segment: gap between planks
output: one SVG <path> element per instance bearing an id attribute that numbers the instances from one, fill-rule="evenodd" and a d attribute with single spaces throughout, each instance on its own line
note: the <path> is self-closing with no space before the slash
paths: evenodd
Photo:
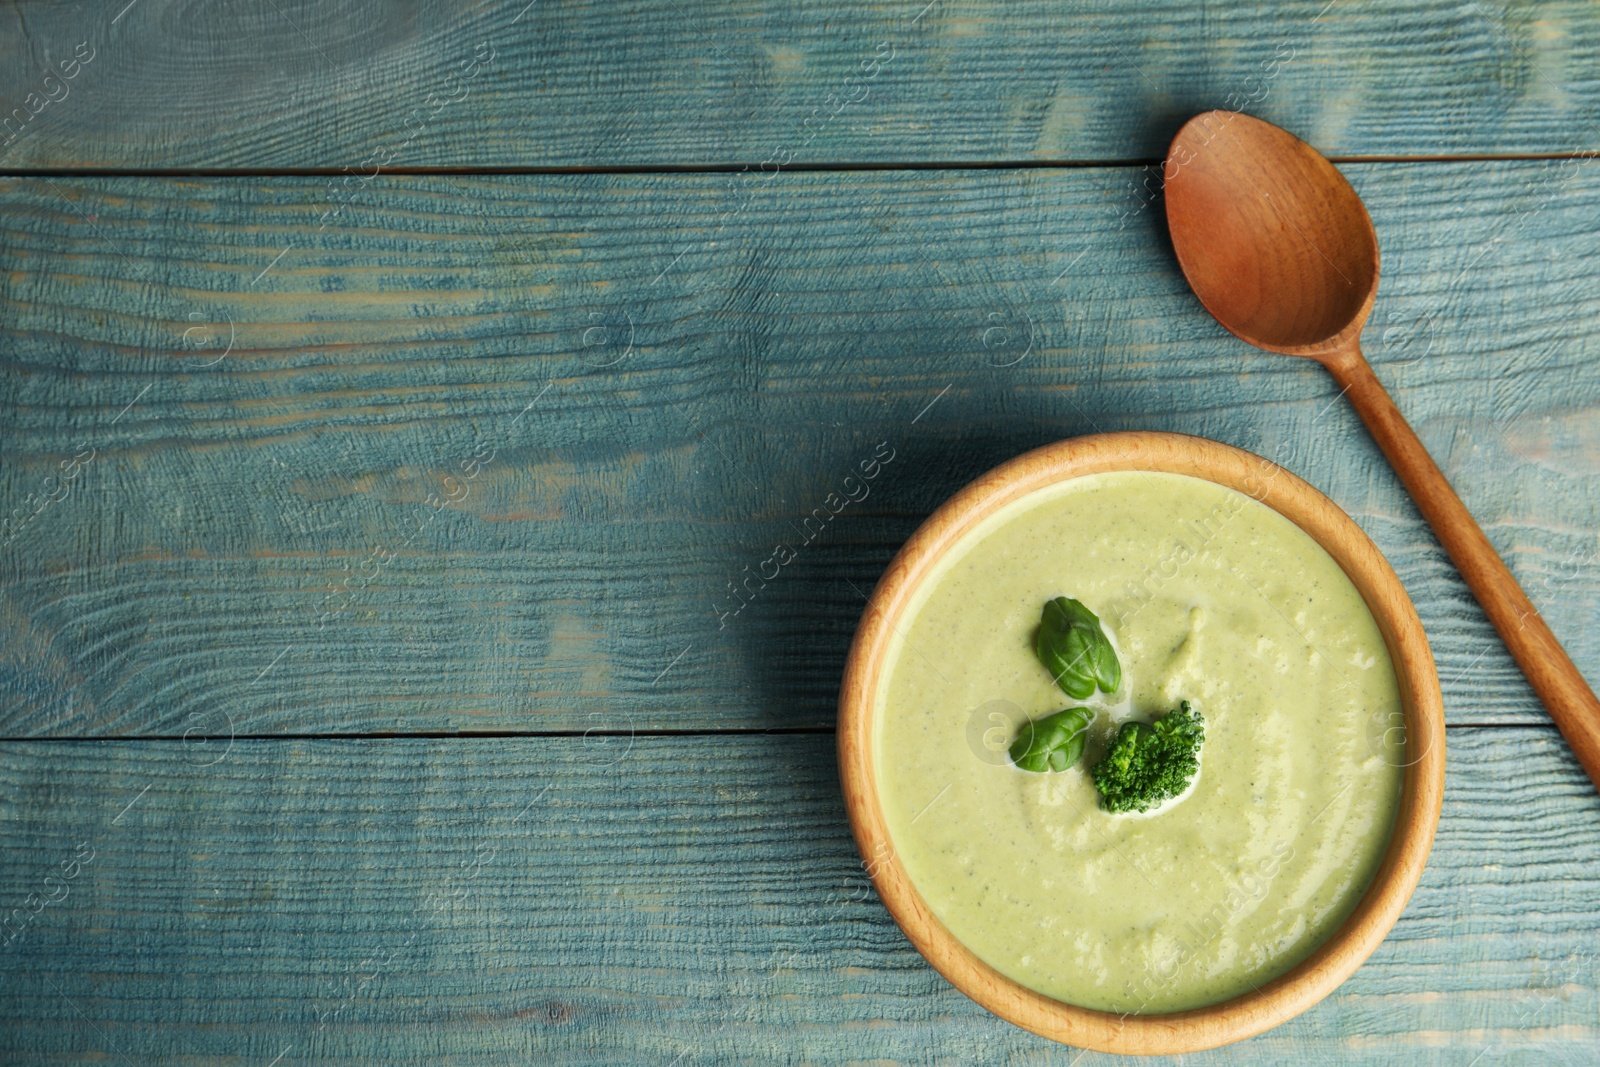
<path id="1" fill-rule="evenodd" d="M 1162 165 L 1162 158 L 1113 158 L 1109 159 L 1028 159 L 985 161 L 907 161 L 790 163 L 773 172 L 957 171 L 986 170 L 1130 168 Z M 349 173 L 347 167 L 149 168 L 72 167 L 0 169 L 0 179 L 39 178 L 204 178 L 336 177 Z M 739 173 L 760 165 L 734 162 L 718 164 L 659 164 L 536 166 L 497 165 L 381 168 L 381 173 L 396 176 L 701 174 L 706 173 Z M 1578 149 L 1557 152 L 1408 155 L 1334 155 L 1327 157 L 1336 164 L 1395 163 L 1465 163 L 1563 160 L 1600 157 L 1600 149 Z"/>
<path id="2" fill-rule="evenodd" d="M 576 738 L 595 737 L 700 737 L 766 735 L 834 735 L 837 728 L 829 726 L 696 728 L 604 728 L 529 730 L 462 730 L 343 732 L 299 732 L 264 734 L 112 735 L 66 736 L 0 736 L 0 744 L 46 743 L 51 744 L 161 743 L 219 741 L 280 741 L 450 739 Z M 1549 730 L 1555 724 L 1547 722 L 1490 722 L 1480 723 L 1446 724 L 1446 730 L 1504 729 Z"/>

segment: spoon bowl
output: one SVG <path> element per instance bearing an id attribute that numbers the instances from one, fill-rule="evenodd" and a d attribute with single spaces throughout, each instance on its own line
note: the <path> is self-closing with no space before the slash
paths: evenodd
<path id="1" fill-rule="evenodd" d="M 1396 471 L 1596 787 L 1600 790 L 1600 702 L 1362 356 L 1358 339 L 1375 300 L 1379 275 L 1379 249 L 1373 224 L 1358 195 L 1339 171 L 1309 144 L 1270 123 L 1237 112 L 1211 111 L 1192 118 L 1175 135 L 1164 169 L 1166 211 L 1177 260 L 1197 297 L 1222 326 L 1252 345 L 1276 353 L 1315 358 L 1331 372 Z"/>
<path id="2" fill-rule="evenodd" d="M 1340 172 L 1312 147 L 1280 128 L 1244 114 L 1210 111 L 1188 122 L 1174 138 L 1164 177 L 1167 215 L 1179 263 L 1202 304 L 1224 327 L 1252 345 L 1283 354 L 1313 356 L 1338 347 L 1357 336 L 1373 306 L 1379 277 L 1379 251 L 1375 232 L 1362 201 Z"/>

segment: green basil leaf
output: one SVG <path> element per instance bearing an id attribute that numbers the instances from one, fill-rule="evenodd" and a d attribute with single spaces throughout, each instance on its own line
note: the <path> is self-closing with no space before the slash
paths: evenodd
<path id="1" fill-rule="evenodd" d="M 1120 664 L 1097 616 L 1080 602 L 1066 597 L 1058 597 L 1047 602 L 1043 610 L 1036 642 L 1036 655 L 1060 688 L 1074 699 L 1087 699 L 1097 688 L 1108 693 L 1116 691 L 1121 679 Z"/>
<path id="2" fill-rule="evenodd" d="M 1022 770 L 1039 773 L 1065 771 L 1082 757 L 1085 733 L 1095 714 L 1091 708 L 1071 708 L 1023 724 L 1009 751 L 1013 763 Z"/>

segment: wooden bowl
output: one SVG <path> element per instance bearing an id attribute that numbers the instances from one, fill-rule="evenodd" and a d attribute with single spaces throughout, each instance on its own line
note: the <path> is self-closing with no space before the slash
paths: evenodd
<path id="1" fill-rule="evenodd" d="M 1443 786 L 1445 742 L 1441 695 L 1433 657 L 1414 607 L 1388 562 L 1350 517 L 1308 483 L 1263 458 L 1211 440 L 1169 433 L 1131 432 L 1079 437 L 1031 451 L 979 477 L 935 511 L 906 543 L 883 574 L 861 620 L 848 658 L 840 698 L 838 732 L 840 770 L 848 815 L 868 873 L 891 914 L 917 949 L 953 985 L 996 1015 L 1041 1036 L 1087 1049 L 1130 1054 L 1175 1054 L 1202 1050 L 1247 1038 L 1302 1013 L 1332 991 L 1369 956 L 1399 917 L 1422 873 L 1438 823 Z M 1366 893 L 1345 923 L 1301 964 L 1256 991 L 1215 1005 L 1167 1014 L 1119 1014 L 1073 1006 L 1030 990 L 986 964 L 957 940 L 931 912 L 896 855 L 880 803 L 876 780 L 875 703 L 888 646 L 914 595 L 945 553 L 987 516 L 1029 493 L 1079 476 L 1112 471 L 1158 471 L 1189 475 L 1238 490 L 1281 513 L 1305 531 L 1333 557 L 1360 592 L 1380 629 L 1396 670 L 1405 718 L 1405 768 L 1395 826 L 1386 856 Z"/>

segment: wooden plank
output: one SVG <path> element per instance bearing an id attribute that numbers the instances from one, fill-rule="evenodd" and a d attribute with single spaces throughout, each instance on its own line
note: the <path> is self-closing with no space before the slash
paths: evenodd
<path id="1" fill-rule="evenodd" d="M 1244 107 L 1341 155 L 1544 153 L 1600 149 L 1600 11 L 1584 0 L 1449 5 L 1423 0 L 1383 3 L 1141 3 L 1136 10 L 1110 0 L 1066 4 L 1029 0 L 996 6 L 946 0 L 810 5 L 638 1 L 461 5 L 429 0 L 398 11 L 372 3 L 181 4 L 166 0 L 87 5 L 20 0 L 0 15 L 0 103 L 13 125 L 0 132 L 0 166 L 26 168 L 735 165 L 776 167 L 849 162 L 1154 159 L 1186 116 L 1212 107 Z"/>
<path id="2" fill-rule="evenodd" d="M 831 735 L 792 736 L 464 740 L 239 741 L 223 752 L 164 742 L 25 742 L 0 745 L 0 793 L 5 805 L 0 901 L 20 909 L 30 892 L 59 898 L 32 917 L 0 967 L 0 1047 L 13 1062 L 52 1063 L 321 1063 L 926 1063 L 1075 1063 L 1077 1055 L 996 1021 L 948 986 L 910 948 L 865 882 L 839 806 Z M 1547 1063 L 1586 1064 L 1600 1041 L 1600 801 L 1550 728 L 1453 729 L 1444 817 L 1431 863 L 1407 912 L 1374 957 L 1328 1000 L 1295 1022 L 1234 1048 L 1184 1060 L 1193 1063 L 1459 1064 L 1522 1055 Z M 93 860 L 64 878 L 81 841 Z"/>
<path id="3" fill-rule="evenodd" d="M 863 593 L 914 525 L 965 480 L 1024 449 L 1071 434 L 1133 427 L 1199 433 L 1279 458 L 1356 515 L 1406 580 L 1437 650 L 1451 722 L 1545 722 L 1510 660 L 1330 381 L 1312 364 L 1256 353 L 1221 332 L 1187 292 L 1135 169 L 785 174 L 758 188 L 716 174 L 378 178 L 325 225 L 326 184 L 313 178 L 5 180 L 0 332 L 1 501 L 10 523 L 0 548 L 0 736 L 826 726 Z M 1598 168 L 1534 162 L 1347 167 L 1371 207 L 1389 258 L 1367 346 L 1375 366 L 1581 667 L 1600 684 L 1600 424 Z M 881 453 L 869 496 L 825 523 L 807 518 Z M 786 542 L 800 555 L 763 586 L 744 584 Z"/>

